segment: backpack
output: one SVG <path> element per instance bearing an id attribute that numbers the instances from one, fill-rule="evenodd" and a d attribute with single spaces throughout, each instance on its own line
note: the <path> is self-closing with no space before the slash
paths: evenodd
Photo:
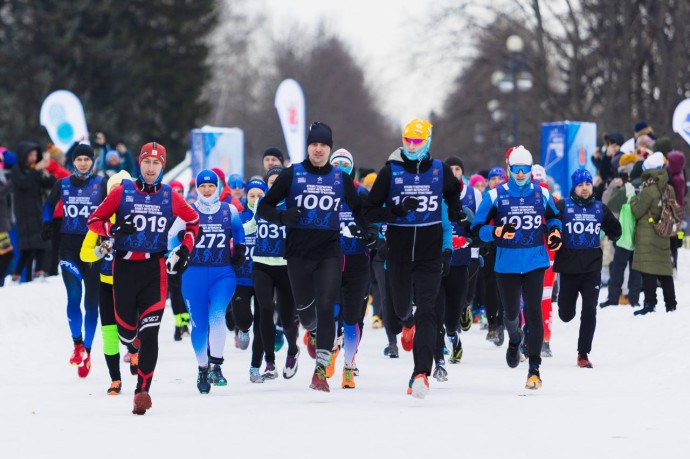
<path id="1" fill-rule="evenodd" d="M 681 225 L 684 215 L 684 209 L 679 205 L 675 199 L 669 197 L 669 191 L 670 185 L 667 185 L 661 197 L 660 203 L 661 211 L 659 220 L 655 223 L 651 215 L 651 211 L 648 211 L 648 218 L 656 234 L 661 237 L 668 238 L 676 235 L 681 229 Z"/>

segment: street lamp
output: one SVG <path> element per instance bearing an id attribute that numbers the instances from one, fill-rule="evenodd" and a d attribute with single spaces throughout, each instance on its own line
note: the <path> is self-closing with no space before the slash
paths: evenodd
<path id="1" fill-rule="evenodd" d="M 505 66 L 509 73 L 507 74 L 501 71 L 494 72 L 491 77 L 492 84 L 497 87 L 501 93 L 512 93 L 512 145 L 519 145 L 518 134 L 518 126 L 519 122 L 518 107 L 518 92 L 521 91 L 525 92 L 531 89 L 533 84 L 532 78 L 521 58 L 521 54 L 524 48 L 524 42 L 520 36 L 516 35 L 510 35 L 506 41 L 506 47 L 511 55 L 511 59 Z"/>

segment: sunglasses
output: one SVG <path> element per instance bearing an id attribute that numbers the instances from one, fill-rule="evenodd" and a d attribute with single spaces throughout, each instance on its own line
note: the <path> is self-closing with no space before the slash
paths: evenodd
<path id="1" fill-rule="evenodd" d="M 510 168 L 511 173 L 516 174 L 520 173 L 527 174 L 531 173 L 532 167 L 531 165 L 511 165 Z"/>
<path id="2" fill-rule="evenodd" d="M 423 139 L 418 139 L 414 138 L 404 137 L 403 139 L 405 143 L 410 143 L 415 145 L 419 145 L 425 142 L 427 140 Z"/>

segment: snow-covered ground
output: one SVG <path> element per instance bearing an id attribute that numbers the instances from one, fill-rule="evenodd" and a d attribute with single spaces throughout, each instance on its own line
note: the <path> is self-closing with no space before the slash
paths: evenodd
<path id="1" fill-rule="evenodd" d="M 599 310 L 592 360 L 595 369 L 580 369 L 575 365 L 578 319 L 566 324 L 555 318 L 552 341 L 553 356 L 542 364 L 543 389 L 533 392 L 524 390 L 526 363 L 513 370 L 505 364 L 505 349 L 489 344 L 477 326 L 462 336 L 465 350 L 461 365 L 448 365 L 450 380 L 440 384 L 431 378 L 431 392 L 424 401 L 404 394 L 412 368 L 412 354 L 403 352 L 400 359 L 387 359 L 381 354 L 386 340 L 383 330 L 371 330 L 368 320 L 357 362 L 361 372 L 355 390 L 340 390 L 340 360 L 328 394 L 308 389 L 314 362 L 303 352 L 296 378 L 251 385 L 248 378 L 250 351 L 239 351 L 228 336 L 224 372 L 229 381 L 228 387 L 214 387 L 209 395 L 200 395 L 195 387 L 196 363 L 189 339 L 174 343 L 172 314 L 167 310 L 160 336 L 160 353 L 152 391 L 153 407 L 144 417 L 130 414 L 135 379 L 123 364 L 123 394 L 114 397 L 104 395 L 109 384 L 99 332 L 93 347 L 93 370 L 87 379 L 81 380 L 68 362 L 72 347 L 65 312 L 65 291 L 60 278 L 0 289 L 0 458 L 127 457 L 199 457 L 345 457 L 461 457 L 559 458 L 604 457 L 611 458 L 684 457 L 690 450 L 690 336 L 690 252 L 682 250 L 677 288 L 678 311 L 668 315 L 660 303 L 657 313 L 635 318 L 629 305 Z M 279 371 L 285 359 L 285 348 L 278 353 Z"/>

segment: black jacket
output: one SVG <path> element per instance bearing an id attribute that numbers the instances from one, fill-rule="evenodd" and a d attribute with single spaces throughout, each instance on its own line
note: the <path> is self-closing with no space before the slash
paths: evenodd
<path id="1" fill-rule="evenodd" d="M 600 247 L 589 249 L 579 250 L 562 247 L 556 252 L 553 267 L 554 272 L 570 274 L 586 273 L 596 271 L 601 271 L 602 267 L 602 251 Z M 620 238 L 622 233 L 620 223 L 607 206 L 602 204 L 604 211 L 602 222 L 601 230 L 607 235 L 609 239 L 615 242 Z M 559 211 L 558 217 L 562 219 L 564 215 L 565 200 L 561 199 L 556 202 L 556 207 Z"/>
<path id="2" fill-rule="evenodd" d="M 342 257 L 342 251 L 340 245 L 340 231 L 304 229 L 287 227 L 286 247 L 284 259 L 299 257 L 318 260 L 330 257 Z M 292 165 L 279 174 L 270 190 L 260 202 L 256 212 L 259 217 L 276 224 L 281 225 L 280 215 L 282 211 L 275 208 L 279 203 L 288 197 L 292 184 L 294 169 Z M 349 175 L 343 173 L 344 199 L 352 210 L 355 218 L 359 218 L 360 224 L 364 223 L 360 216 L 361 210 L 361 200 L 357 192 L 352 179 Z M 309 160 L 305 159 L 301 164 L 307 172 L 317 175 L 328 175 L 334 167 L 330 164 L 320 167 L 313 166 Z"/>
<path id="3" fill-rule="evenodd" d="M 42 151 L 37 144 L 29 142 L 22 142 L 16 147 L 17 163 L 11 172 L 10 176 L 14 186 L 14 202 L 13 206 L 19 239 L 19 250 L 45 250 L 50 248 L 50 242 L 41 239 L 42 224 L 42 211 L 44 196 L 44 190 L 49 190 L 57 180 L 45 170 L 37 170 L 27 166 L 26 162 L 29 152 L 35 149 L 38 153 L 37 161 L 40 161 Z"/>
<path id="4" fill-rule="evenodd" d="M 441 257 L 443 235 L 442 224 L 437 225 L 405 227 L 387 225 L 386 238 L 388 251 L 387 259 L 399 262 L 427 260 Z M 423 173 L 430 169 L 433 163 L 431 158 L 420 161 L 411 161 L 402 154 L 402 149 L 397 149 L 390 156 L 388 161 L 379 173 L 366 201 L 363 206 L 364 216 L 368 221 L 379 223 L 389 223 L 394 221 L 398 216 L 393 212 L 391 207 L 384 207 L 388 199 L 391 180 L 391 162 L 401 166 L 410 174 Z M 457 221 L 463 213 L 460 198 L 462 183 L 455 178 L 451 170 L 447 165 L 443 164 L 443 199 L 448 208 L 448 216 L 451 221 Z"/>

